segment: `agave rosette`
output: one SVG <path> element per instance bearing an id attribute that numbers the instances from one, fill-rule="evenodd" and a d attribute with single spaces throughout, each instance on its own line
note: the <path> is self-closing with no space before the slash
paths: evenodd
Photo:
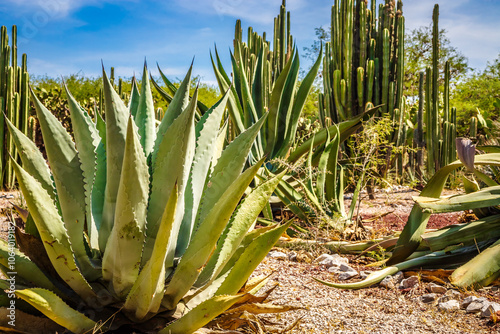
<path id="1" fill-rule="evenodd" d="M 143 323 L 152 318 L 162 319 L 162 333 L 189 333 L 202 326 L 244 297 L 246 289 L 242 289 L 249 276 L 288 225 L 275 226 L 249 231 L 283 174 L 262 183 L 239 202 L 263 162 L 243 171 L 245 162 L 266 115 L 236 138 L 222 151 L 219 138 L 226 135 L 220 128 L 228 95 L 226 94 L 196 122 L 197 91 L 189 95 L 191 68 L 172 99 L 161 123 L 157 126 L 147 70 L 145 65 L 141 90 L 133 89 L 129 106 L 124 104 L 103 71 L 103 87 L 105 102 L 105 123 L 98 113 L 94 121 L 67 91 L 74 136 L 74 141 L 64 128 L 33 94 L 33 99 L 43 135 L 50 169 L 34 143 L 8 122 L 8 127 L 22 159 L 22 167 L 12 160 L 19 184 L 27 203 L 30 215 L 26 219 L 26 234 L 18 233 L 18 245 L 30 234 L 39 246 L 36 252 L 27 249 L 15 250 L 15 264 L 18 276 L 15 294 L 57 323 L 76 333 L 96 330 L 115 329 L 121 325 Z M 8 243 L 0 241 L 0 269 L 6 271 L 9 252 Z M 8 281 L 2 280 L 2 288 L 9 289 Z M 49 260 L 43 266 L 43 252 Z"/>

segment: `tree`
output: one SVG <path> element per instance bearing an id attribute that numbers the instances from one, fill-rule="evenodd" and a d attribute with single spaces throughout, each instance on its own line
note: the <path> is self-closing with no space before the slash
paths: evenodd
<path id="1" fill-rule="evenodd" d="M 428 26 L 422 26 L 411 31 L 405 38 L 405 83 L 406 91 L 405 95 L 410 96 L 418 96 L 418 82 L 419 72 L 424 71 L 427 66 L 432 66 L 432 24 Z M 464 77 L 471 68 L 468 65 L 468 59 L 456 48 L 452 46 L 450 41 L 446 36 L 446 30 L 442 28 L 439 32 L 439 78 L 441 86 L 444 82 L 444 68 L 446 61 L 450 61 L 450 78 L 452 83 L 457 82 L 457 80 Z"/>
<path id="2" fill-rule="evenodd" d="M 482 113 L 484 118 L 490 121 L 491 126 L 495 126 L 500 114 L 500 53 L 493 62 L 489 62 L 483 72 L 479 73 L 475 73 L 457 83 L 455 88 L 452 92 L 451 101 L 451 105 L 457 108 L 458 130 L 460 135 L 466 135 L 470 124 L 470 119 L 478 113 L 478 109 Z"/>

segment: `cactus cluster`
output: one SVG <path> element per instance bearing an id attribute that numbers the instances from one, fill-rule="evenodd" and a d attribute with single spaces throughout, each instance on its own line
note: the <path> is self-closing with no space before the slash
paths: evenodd
<path id="1" fill-rule="evenodd" d="M 375 105 L 384 104 L 380 112 L 390 113 L 395 121 L 396 117 L 395 109 L 401 109 L 403 91 L 404 41 L 404 18 L 402 14 L 402 1 L 398 1 L 396 9 L 395 0 L 388 0 L 378 6 L 378 18 L 376 1 L 372 0 L 369 9 L 365 0 L 335 0 L 332 10 L 331 19 L 331 41 L 325 44 L 325 56 L 323 64 L 323 71 L 324 91 L 319 98 L 321 120 L 330 119 L 334 124 L 360 114 L 368 107 Z"/>
<path id="2" fill-rule="evenodd" d="M 21 66 L 18 66 L 17 43 L 17 27 L 12 25 L 11 42 L 9 46 L 9 38 L 6 27 L 2 26 L 0 31 L 0 109 L 2 113 L 0 116 L 0 182 L 2 188 L 11 189 L 15 187 L 15 180 L 12 163 L 9 158 L 9 155 L 17 159 L 18 155 L 12 139 L 9 133 L 5 131 L 5 117 L 25 134 L 32 133 L 33 125 L 33 119 L 30 119 L 29 90 L 29 75 L 27 69 L 27 58 L 26 54 L 22 54 L 22 59 Z"/>

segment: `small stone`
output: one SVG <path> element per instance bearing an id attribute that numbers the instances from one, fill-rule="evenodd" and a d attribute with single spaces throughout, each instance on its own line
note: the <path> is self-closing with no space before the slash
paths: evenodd
<path id="1" fill-rule="evenodd" d="M 482 302 L 478 302 L 476 299 L 476 301 L 472 301 L 466 308 L 466 312 L 469 313 L 473 313 L 480 312 L 483 308 L 486 305 Z"/>
<path id="2" fill-rule="evenodd" d="M 297 259 L 297 253 L 293 251 L 288 254 L 288 259 L 291 261 L 296 261 Z"/>
<path id="3" fill-rule="evenodd" d="M 394 289 L 395 287 L 393 281 L 392 276 L 388 275 L 390 276 L 386 276 L 379 284 L 380 286 L 385 288 L 388 289 Z"/>
<path id="4" fill-rule="evenodd" d="M 479 298 L 475 296 L 469 296 L 465 298 L 464 299 L 461 304 L 461 308 L 464 309 L 466 309 L 472 302 L 476 302 L 479 304 L 483 304 L 483 303 L 488 301 L 485 297 L 481 297 Z"/>
<path id="5" fill-rule="evenodd" d="M 337 266 L 332 266 L 328 268 L 328 272 L 333 273 L 339 274 L 342 273 Z"/>
<path id="6" fill-rule="evenodd" d="M 398 272 L 391 277 L 393 277 L 393 281 L 395 284 L 399 284 L 404 278 L 404 273 L 401 271 Z"/>
<path id="7" fill-rule="evenodd" d="M 435 293 L 430 293 L 428 294 L 423 295 L 420 297 L 420 301 L 423 303 L 430 304 L 428 303 L 433 303 L 435 302 L 437 297 Z"/>
<path id="8" fill-rule="evenodd" d="M 464 298 L 460 305 L 462 309 L 466 309 L 469 305 L 469 304 L 478 299 L 478 297 L 474 296 L 469 296 L 465 298 Z"/>
<path id="9" fill-rule="evenodd" d="M 427 290 L 428 291 L 432 293 L 444 294 L 447 290 L 445 287 L 434 283 L 429 283 L 426 288 Z"/>
<path id="10" fill-rule="evenodd" d="M 500 311 L 500 304 L 493 302 L 485 302 L 483 307 L 481 310 L 481 317 L 486 318 L 490 317 L 492 314 L 496 314 L 497 311 Z"/>
<path id="11" fill-rule="evenodd" d="M 296 259 L 298 262 L 305 263 L 313 263 L 311 262 L 315 259 L 314 258 L 310 253 L 303 250 L 301 250 L 297 253 L 296 258 Z"/>
<path id="12" fill-rule="evenodd" d="M 449 296 L 455 299 L 460 299 L 462 295 L 461 293 L 456 290 L 451 289 L 446 291 L 445 295 Z"/>
<path id="13" fill-rule="evenodd" d="M 288 256 L 284 253 L 279 251 L 276 251 L 268 253 L 269 257 L 280 260 L 284 260 L 288 259 Z"/>
<path id="14" fill-rule="evenodd" d="M 450 311 L 459 310 L 459 308 L 460 304 L 459 304 L 458 300 L 452 299 L 445 302 L 441 302 L 438 304 L 438 308 L 441 310 L 446 311 Z"/>
<path id="15" fill-rule="evenodd" d="M 346 264 L 340 264 L 339 269 L 340 271 L 345 272 L 351 272 L 356 271 L 356 270 Z"/>
<path id="16" fill-rule="evenodd" d="M 358 272 L 356 271 L 346 271 L 348 272 L 343 272 L 339 274 L 338 279 L 341 280 L 347 280 L 353 277 L 358 275 Z"/>
<path id="17" fill-rule="evenodd" d="M 373 272 L 369 271 L 361 271 L 359 275 L 360 275 L 360 278 L 364 280 L 365 279 Z"/>
<path id="18" fill-rule="evenodd" d="M 348 259 L 337 254 L 329 255 L 331 254 L 322 254 L 322 255 L 315 259 L 314 262 L 318 262 L 319 265 L 323 265 L 329 268 L 330 267 L 335 266 L 339 266 L 342 264 L 348 264 L 349 260 Z"/>
<path id="19" fill-rule="evenodd" d="M 399 285 L 399 289 L 408 289 L 413 287 L 419 282 L 419 278 L 416 276 L 411 276 L 407 278 L 402 280 Z"/>

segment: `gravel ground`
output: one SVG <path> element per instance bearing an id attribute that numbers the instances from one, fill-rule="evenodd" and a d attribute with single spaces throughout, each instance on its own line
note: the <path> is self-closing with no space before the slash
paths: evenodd
<path id="1" fill-rule="evenodd" d="M 426 293 L 424 281 L 411 289 L 403 292 L 397 288 L 387 289 L 380 287 L 375 287 L 359 290 L 341 290 L 325 286 L 312 279 L 314 277 L 330 281 L 335 280 L 335 274 L 331 274 L 323 267 L 313 264 L 293 262 L 286 260 L 279 260 L 267 257 L 257 268 L 254 275 L 274 273 L 267 285 L 280 284 L 268 298 L 275 304 L 296 306 L 304 309 L 265 317 L 269 320 L 281 322 L 286 325 L 291 323 L 298 318 L 302 318 L 300 322 L 290 333 L 474 333 L 500 333 L 500 328 L 487 319 L 481 319 L 477 314 L 467 314 L 462 310 L 450 312 L 441 312 L 434 306 L 424 304 L 418 301 L 418 297 Z M 499 300 L 497 293 L 492 294 L 485 290 L 474 294 L 480 296 L 485 296 L 489 299 L 495 301 Z M 463 293 L 462 298 L 471 294 Z"/>

